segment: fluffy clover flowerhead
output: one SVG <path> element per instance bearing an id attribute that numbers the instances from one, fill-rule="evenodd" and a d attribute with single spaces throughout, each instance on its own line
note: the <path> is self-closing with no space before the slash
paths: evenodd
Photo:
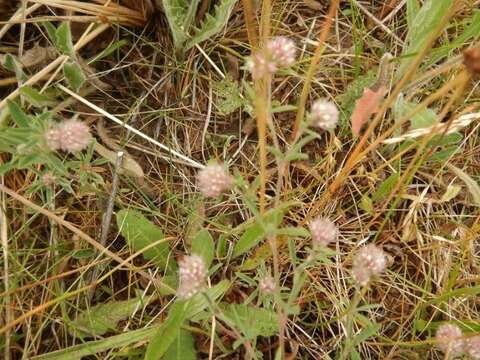
<path id="1" fill-rule="evenodd" d="M 476 360 L 480 360 L 480 335 L 476 335 L 467 339 L 465 342 L 465 351 L 466 353 L 471 359 Z"/>
<path id="2" fill-rule="evenodd" d="M 254 55 L 248 59 L 246 64 L 247 68 L 252 75 L 253 80 L 260 79 L 266 75 L 275 73 L 278 69 L 277 65 L 275 61 L 271 60 L 261 52 Z"/>
<path id="3" fill-rule="evenodd" d="M 201 256 L 194 254 L 189 256 L 185 256 L 178 262 L 179 266 L 179 286 L 177 292 L 178 297 L 185 300 L 190 298 L 203 290 L 207 274 L 206 264 Z"/>
<path id="4" fill-rule="evenodd" d="M 328 246 L 328 244 L 337 240 L 338 234 L 338 230 L 333 222 L 325 218 L 318 217 L 313 220 L 309 223 L 309 228 L 312 236 L 312 240 L 314 248 L 323 247 Z"/>
<path id="5" fill-rule="evenodd" d="M 310 113 L 310 116 L 312 120 L 312 126 L 320 128 L 324 130 L 333 130 L 337 125 L 339 117 L 339 111 L 334 103 L 325 99 L 317 99 L 312 105 Z"/>
<path id="6" fill-rule="evenodd" d="M 60 150 L 68 152 L 74 152 L 84 150 L 88 145 L 92 137 L 88 126 L 81 121 L 74 119 L 64 121 L 57 126 L 47 130 L 46 139 L 48 147 L 53 151 Z"/>
<path id="7" fill-rule="evenodd" d="M 197 175 L 197 184 L 202 194 L 207 197 L 216 197 L 227 191 L 232 188 L 234 181 L 232 176 L 225 171 L 223 165 L 217 164 L 209 164 L 204 168 L 199 171 Z"/>
<path id="8" fill-rule="evenodd" d="M 259 79 L 269 74 L 273 74 L 281 68 L 288 67 L 294 64 L 296 60 L 296 51 L 295 42 L 287 37 L 277 36 L 268 41 L 260 51 L 249 58 L 246 65 L 251 74 L 253 79 Z"/>
<path id="9" fill-rule="evenodd" d="M 275 291 L 275 282 L 274 278 L 270 275 L 267 275 L 259 281 L 259 289 L 261 293 L 266 294 L 273 294 Z"/>
<path id="10" fill-rule="evenodd" d="M 457 326 L 453 324 L 446 323 L 439 326 L 436 333 L 437 346 L 442 352 L 447 353 L 452 357 L 455 357 L 461 355 L 464 349 L 464 342 L 462 338 L 462 333 L 461 329 Z"/>
<path id="11" fill-rule="evenodd" d="M 353 266 L 352 271 L 355 281 L 359 284 L 363 286 L 367 284 L 371 278 L 379 275 L 386 270 L 387 263 L 387 259 L 385 254 L 383 250 L 372 244 L 369 244 L 360 249 L 355 256 L 353 262 Z"/>
<path id="12" fill-rule="evenodd" d="M 278 67 L 287 67 L 291 66 L 295 63 L 296 59 L 296 52 L 295 42 L 287 37 L 281 36 L 277 36 L 268 41 L 266 45 L 266 49 L 270 58 L 275 61 Z"/>

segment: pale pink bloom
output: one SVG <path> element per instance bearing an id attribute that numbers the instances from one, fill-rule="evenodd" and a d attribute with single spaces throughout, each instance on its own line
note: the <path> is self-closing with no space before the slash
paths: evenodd
<path id="1" fill-rule="evenodd" d="M 234 181 L 232 176 L 228 174 L 222 165 L 218 164 L 209 164 L 204 168 L 199 171 L 197 175 L 197 184 L 201 193 L 205 196 L 210 197 L 216 197 L 220 195 L 228 190 L 232 188 Z"/>
<path id="2" fill-rule="evenodd" d="M 92 137 L 90 133 L 90 128 L 83 122 L 75 119 L 71 119 L 62 122 L 58 128 L 61 134 L 60 140 L 61 144 L 60 148 L 64 151 L 69 152 L 74 152 L 84 150 L 88 145 Z"/>
<path id="3" fill-rule="evenodd" d="M 461 329 L 457 326 L 453 324 L 446 323 L 439 326 L 436 332 L 437 347 L 444 353 L 448 353 L 451 357 L 455 357 L 461 355 L 464 349 L 465 344 L 462 338 L 462 333 Z"/>
<path id="4" fill-rule="evenodd" d="M 360 249 L 355 256 L 353 262 L 353 266 L 352 270 L 353 276 L 356 282 L 361 285 L 365 285 L 369 282 L 372 277 L 378 276 L 385 271 L 387 264 L 387 258 L 383 250 L 372 244 L 369 244 Z"/>
<path id="5" fill-rule="evenodd" d="M 287 37 L 281 36 L 277 36 L 268 41 L 266 48 L 268 52 L 269 57 L 274 61 L 275 61 L 278 67 L 287 67 L 291 66 L 295 63 L 296 59 L 296 52 L 295 42 Z"/>
<path id="6" fill-rule="evenodd" d="M 259 290 L 264 294 L 273 294 L 275 291 L 276 286 L 275 285 L 275 281 L 273 277 L 269 275 L 268 275 L 259 281 Z"/>
<path id="7" fill-rule="evenodd" d="M 470 358 L 474 360 L 480 360 L 480 335 L 476 335 L 467 339 L 465 342 L 465 351 Z"/>
<path id="8" fill-rule="evenodd" d="M 207 275 L 207 270 L 205 262 L 201 256 L 194 254 L 189 256 L 185 256 L 178 262 L 179 268 L 179 286 L 177 292 L 178 297 L 185 300 L 190 298 L 200 292 L 204 289 L 205 282 Z"/>
<path id="9" fill-rule="evenodd" d="M 310 114 L 312 121 L 312 126 L 320 128 L 324 130 L 330 130 L 334 129 L 337 125 L 339 117 L 339 112 L 335 104 L 325 99 L 318 99 L 312 105 Z"/>
<path id="10" fill-rule="evenodd" d="M 254 80 L 262 78 L 268 74 L 274 74 L 278 69 L 277 65 L 275 61 L 271 60 L 262 53 L 257 53 L 247 60 L 246 66 L 250 73 L 251 73 Z"/>
<path id="11" fill-rule="evenodd" d="M 48 148 L 53 151 L 58 151 L 61 147 L 61 133 L 58 127 L 50 127 L 45 134 L 45 138 L 47 143 Z"/>
<path id="12" fill-rule="evenodd" d="M 333 222 L 325 218 L 318 217 L 309 223 L 309 227 L 312 237 L 313 247 L 325 247 L 330 243 L 336 241 L 338 236 L 338 230 Z"/>
<path id="13" fill-rule="evenodd" d="M 88 145 L 92 137 L 88 126 L 81 121 L 73 119 L 66 120 L 54 127 L 49 128 L 46 133 L 46 138 L 47 146 L 53 151 L 60 150 L 68 152 L 74 152 L 84 150 Z"/>

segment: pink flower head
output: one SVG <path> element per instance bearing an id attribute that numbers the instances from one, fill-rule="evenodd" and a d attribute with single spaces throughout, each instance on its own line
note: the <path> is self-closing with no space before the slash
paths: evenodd
<path id="1" fill-rule="evenodd" d="M 446 323 L 439 326 L 436 333 L 437 346 L 442 352 L 447 353 L 452 357 L 455 357 L 461 355 L 464 349 L 464 342 L 462 338 L 462 333 L 461 329 L 457 326 L 453 324 Z"/>
<path id="2" fill-rule="evenodd" d="M 61 150 L 68 152 L 74 152 L 84 150 L 88 145 L 92 137 L 90 133 L 90 128 L 83 122 L 75 119 L 71 119 L 62 122 L 58 128 L 61 133 Z"/>
<path id="3" fill-rule="evenodd" d="M 47 130 L 45 137 L 47 144 L 48 148 L 52 151 L 56 151 L 60 149 L 61 147 L 61 134 L 60 130 L 56 127 L 52 127 Z"/>
<path id="4" fill-rule="evenodd" d="M 271 60 L 262 53 L 257 53 L 247 60 L 246 66 L 250 73 L 251 73 L 253 80 L 260 79 L 268 74 L 272 74 L 276 72 L 278 68 L 276 62 Z"/>
<path id="5" fill-rule="evenodd" d="M 277 36 L 268 41 L 266 45 L 267 50 L 270 58 L 275 61 L 278 67 L 288 67 L 294 64 L 296 60 L 296 51 L 295 42 L 287 37 L 281 36 Z"/>
<path id="6" fill-rule="evenodd" d="M 465 351 L 470 358 L 474 360 L 480 360 L 480 335 L 476 335 L 467 339 L 465 342 Z"/>
<path id="7" fill-rule="evenodd" d="M 207 274 L 206 264 L 201 256 L 194 254 L 189 256 L 185 256 L 178 262 L 179 266 L 179 286 L 177 292 L 178 297 L 185 300 L 190 298 L 203 290 Z"/>
<path id="8" fill-rule="evenodd" d="M 259 281 L 259 290 L 264 294 L 273 294 L 275 291 L 276 286 L 275 285 L 275 281 L 273 277 L 269 275 L 268 275 Z"/>
<path id="9" fill-rule="evenodd" d="M 63 121 L 63 122 L 58 125 L 47 130 L 46 135 L 47 146 L 53 151 L 60 150 L 68 152 L 74 152 L 84 150 L 88 145 L 92 137 L 88 126 L 81 121 L 73 119 Z"/>
<path id="10" fill-rule="evenodd" d="M 378 276 L 385 271 L 387 264 L 387 259 L 385 254 L 383 250 L 372 244 L 369 244 L 360 249 L 355 256 L 353 263 L 353 267 L 352 271 L 355 281 L 359 284 L 363 286 L 367 284 L 372 277 Z"/>
<path id="11" fill-rule="evenodd" d="M 332 242 L 337 240 L 338 234 L 338 230 L 334 223 L 327 219 L 319 217 L 313 220 L 309 224 L 309 228 L 312 236 L 312 240 L 314 247 L 323 247 L 328 246 L 328 244 Z"/>
<path id="12" fill-rule="evenodd" d="M 207 197 L 216 197 L 220 195 L 228 190 L 232 187 L 234 182 L 233 177 L 226 172 L 223 165 L 217 164 L 209 164 L 204 168 L 199 171 L 197 175 L 197 184 L 201 193 Z"/>
<path id="13" fill-rule="evenodd" d="M 313 122 L 312 125 L 319 128 L 326 130 L 330 130 L 334 129 L 337 125 L 339 117 L 339 112 L 335 104 L 327 100 L 323 99 L 319 99 L 314 102 L 311 108 L 310 116 Z"/>

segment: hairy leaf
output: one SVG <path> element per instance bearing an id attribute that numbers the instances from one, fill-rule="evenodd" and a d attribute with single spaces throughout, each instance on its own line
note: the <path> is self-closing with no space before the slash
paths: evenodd
<path id="1" fill-rule="evenodd" d="M 215 12 L 213 16 L 207 13 L 205 19 L 199 28 L 191 38 L 186 41 L 185 50 L 187 50 L 195 45 L 212 37 L 221 31 L 227 23 L 230 16 L 232 10 L 237 0 L 221 0 L 219 5 L 215 6 Z"/>
<path id="2" fill-rule="evenodd" d="M 117 214 L 117 225 L 120 231 L 134 251 L 139 251 L 148 245 L 164 238 L 162 230 L 147 219 L 139 212 L 131 209 L 122 209 Z M 148 259 L 153 261 L 161 267 L 163 268 L 168 265 L 168 269 L 173 270 L 174 266 L 173 260 L 169 258 L 170 247 L 168 242 L 161 242 L 156 245 L 143 252 L 143 256 Z"/>
<path id="3" fill-rule="evenodd" d="M 188 331 L 181 329 L 178 336 L 168 349 L 163 358 L 165 360 L 197 360 L 197 355 L 192 334 Z"/>

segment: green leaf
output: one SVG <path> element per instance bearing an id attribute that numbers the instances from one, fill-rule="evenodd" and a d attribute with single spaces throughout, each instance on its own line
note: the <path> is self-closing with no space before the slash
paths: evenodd
<path id="1" fill-rule="evenodd" d="M 399 172 L 390 175 L 379 187 L 376 192 L 372 195 L 371 199 L 373 203 L 375 203 L 385 198 L 391 191 L 396 184 L 400 176 Z"/>
<path id="2" fill-rule="evenodd" d="M 112 301 L 105 303 L 101 303 L 83 312 L 72 324 L 74 328 L 73 334 L 78 337 L 82 338 L 100 336 L 111 330 L 116 329 L 118 322 L 129 317 L 138 306 L 149 301 L 138 298 L 122 301 Z"/>
<path id="3" fill-rule="evenodd" d="M 242 96 L 242 92 L 239 83 L 236 81 L 232 80 L 230 76 L 226 76 L 225 78 L 220 81 L 213 81 L 212 83 L 215 93 L 219 99 L 218 103 L 216 104 L 218 109 L 222 114 L 227 115 L 232 113 L 246 104 L 246 100 Z"/>
<path id="4" fill-rule="evenodd" d="M 281 223 L 283 219 L 285 207 L 273 209 L 268 211 L 265 215 L 262 223 L 255 222 L 249 226 L 247 228 L 240 238 L 236 243 L 232 254 L 232 258 L 237 257 L 247 252 L 258 244 L 264 239 L 267 234 L 268 230 L 276 231 L 276 229 Z"/>
<path id="5" fill-rule="evenodd" d="M 205 262 L 208 270 L 212 262 L 214 255 L 214 249 L 215 247 L 213 239 L 208 230 L 204 229 L 200 230 L 193 240 L 192 245 L 192 253 L 202 256 Z"/>
<path id="6" fill-rule="evenodd" d="M 21 63 L 17 60 L 17 58 L 10 54 L 6 54 L 3 58 L 2 65 L 7 70 L 15 73 L 17 79 L 19 79 L 19 80 L 24 78 L 24 74 L 23 72 Z M 0 59 L 2 58 L 0 55 Z"/>
<path id="7" fill-rule="evenodd" d="M 232 10 L 237 0 L 220 0 L 220 4 L 215 7 L 215 13 L 213 16 L 207 13 L 205 19 L 200 27 L 190 39 L 188 39 L 185 45 L 185 50 L 187 50 L 199 43 L 213 37 L 223 29 L 227 23 L 230 16 Z"/>
<path id="8" fill-rule="evenodd" d="M 254 339 L 259 336 L 263 336 L 268 337 L 277 334 L 279 330 L 279 323 L 277 314 L 270 310 L 264 308 L 254 307 L 243 304 L 233 304 L 221 303 L 219 306 L 223 313 L 220 317 L 225 317 L 236 325 L 248 339 Z"/>
<path id="9" fill-rule="evenodd" d="M 162 359 L 167 360 L 197 360 L 197 355 L 194 344 L 194 338 L 190 332 L 182 329 L 181 328 L 179 334 L 175 340 L 170 346 Z"/>
<path id="10" fill-rule="evenodd" d="M 35 89 L 29 86 L 24 86 L 22 87 L 21 87 L 19 91 L 20 91 L 21 95 L 23 95 L 29 103 L 36 107 L 53 106 L 54 102 L 50 97 L 44 94 L 39 92 Z"/>
<path id="11" fill-rule="evenodd" d="M 31 118 L 24 113 L 18 105 L 18 104 L 12 101 L 8 100 L 7 102 L 8 110 L 10 115 L 17 125 L 17 126 L 21 128 L 25 128 L 30 127 L 31 123 Z"/>
<path id="12" fill-rule="evenodd" d="M 54 25 L 51 22 L 45 21 L 41 23 L 47 33 L 50 40 L 53 46 L 54 45 L 57 49 L 56 42 L 56 29 Z"/>
<path id="13" fill-rule="evenodd" d="M 75 57 L 75 52 L 71 36 L 70 26 L 70 22 L 64 22 L 55 30 L 55 40 L 54 44 L 57 49 L 60 52 L 73 58 Z"/>
<path id="14" fill-rule="evenodd" d="M 405 72 L 412 62 L 414 57 L 428 42 L 438 26 L 449 13 L 453 0 L 426 0 L 423 4 L 422 8 L 419 10 L 412 22 L 407 35 L 403 52 L 404 57 L 401 62 L 396 76 L 401 77 Z"/>
<path id="15" fill-rule="evenodd" d="M 188 34 L 193 23 L 198 6 L 200 0 L 194 0 L 190 1 L 186 0 L 162 0 L 160 6 L 163 7 L 172 35 L 174 42 L 175 50 L 182 50 L 185 42 L 188 38 Z"/>
<path id="16" fill-rule="evenodd" d="M 80 67 L 77 64 L 73 63 L 65 63 L 63 68 L 63 72 L 66 79 L 69 85 L 73 90 L 78 91 L 86 79 L 84 74 Z"/>
<path id="17" fill-rule="evenodd" d="M 209 307 L 209 303 L 206 297 L 201 294 L 196 294 L 193 298 L 189 300 L 187 309 L 186 310 L 185 319 L 192 321 L 196 321 L 195 317 L 204 310 Z M 222 280 L 211 288 L 208 288 L 205 292 L 208 298 L 215 302 L 222 298 L 223 295 L 227 292 L 231 285 L 231 282 L 227 280 Z"/>
<path id="18" fill-rule="evenodd" d="M 121 233 L 126 239 L 129 245 L 135 252 L 140 251 L 146 246 L 164 238 L 162 230 L 147 219 L 139 212 L 131 209 L 122 209 L 117 214 L 117 225 Z M 168 265 L 169 270 L 173 270 L 175 266 L 172 259 L 168 259 L 170 250 L 168 242 L 162 242 L 143 252 L 143 256 L 147 259 L 151 260 L 163 268 Z"/>
<path id="19" fill-rule="evenodd" d="M 406 9 L 406 17 L 408 29 L 411 29 L 413 26 L 414 20 L 420 9 L 418 2 L 418 0 L 407 0 Z"/>
<path id="20" fill-rule="evenodd" d="M 424 108 L 413 115 L 410 119 L 410 129 L 426 128 L 434 125 L 439 122 L 436 112 L 428 108 Z M 402 99 L 404 97 L 398 97 L 393 110 L 395 115 L 396 121 L 412 112 L 418 104 L 413 102 L 408 102 Z"/>
<path id="21" fill-rule="evenodd" d="M 480 187 L 478 183 L 469 175 L 462 170 L 450 164 L 446 164 L 447 167 L 457 176 L 464 182 L 472 196 L 475 204 L 480 207 Z"/>
<path id="22" fill-rule="evenodd" d="M 284 227 L 286 228 L 281 228 L 276 231 L 276 235 L 280 235 L 292 237 L 309 237 L 311 236 L 310 231 L 305 228 L 301 227 Z"/>
<path id="23" fill-rule="evenodd" d="M 177 302 L 172 305 L 167 318 L 158 330 L 151 340 L 147 348 L 144 360 L 158 360 L 162 358 L 180 334 L 180 330 L 185 318 L 185 308 L 186 303 L 182 302 Z"/>
<path id="24" fill-rule="evenodd" d="M 85 357 L 116 348 L 121 348 L 150 339 L 158 330 L 159 326 L 154 326 L 149 328 L 130 331 L 117 335 L 105 338 L 100 340 L 90 341 L 63 349 L 56 351 L 32 357 L 31 359 L 40 360 L 66 360 L 64 359 L 72 360 L 81 359 Z"/>

